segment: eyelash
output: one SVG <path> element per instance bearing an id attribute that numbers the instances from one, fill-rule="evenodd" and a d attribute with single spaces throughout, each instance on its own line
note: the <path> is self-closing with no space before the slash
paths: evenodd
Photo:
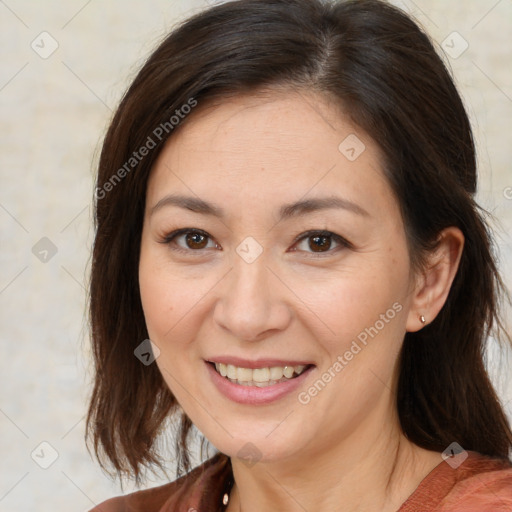
<path id="1" fill-rule="evenodd" d="M 308 251 L 303 251 L 310 255 L 310 257 L 319 258 L 329 256 L 341 248 L 353 248 L 353 245 L 341 236 L 329 231 L 323 230 L 311 230 L 300 234 L 300 235 L 293 240 L 293 245 L 295 245 L 303 240 L 306 240 L 315 236 L 320 237 L 330 237 L 334 242 L 338 244 L 338 247 L 322 252 L 317 253 Z M 212 237 L 204 231 L 193 228 L 183 228 L 174 231 L 165 236 L 161 243 L 169 245 L 172 250 L 181 253 L 189 255 L 195 252 L 197 256 L 201 256 L 206 248 L 200 249 L 186 249 L 175 244 L 175 239 L 182 235 L 191 234 L 199 234 L 213 241 Z M 298 251 L 295 248 L 293 252 Z"/>

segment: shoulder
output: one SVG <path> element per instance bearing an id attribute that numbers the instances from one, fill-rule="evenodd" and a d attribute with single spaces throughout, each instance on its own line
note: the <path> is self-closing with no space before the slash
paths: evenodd
<path id="1" fill-rule="evenodd" d="M 467 458 L 458 463 L 449 460 L 440 462 L 424 479 L 415 491 L 400 508 L 398 512 L 412 512 L 425 511 L 448 512 L 512 512 L 512 463 L 506 459 L 491 458 L 474 451 L 467 451 Z"/>
<path id="2" fill-rule="evenodd" d="M 172 510 L 187 512 L 191 508 L 198 507 L 203 497 L 203 489 L 211 487 L 213 481 L 222 485 L 222 479 L 218 479 L 219 475 L 226 475 L 230 465 L 228 457 L 219 453 L 177 480 L 161 486 L 135 492 L 106 500 L 93 508 L 90 512 L 161 512 Z M 179 505 L 183 508 L 174 508 Z"/>
<path id="3" fill-rule="evenodd" d="M 507 460 L 492 458 L 473 452 L 468 464 L 461 473 L 453 489 L 442 502 L 442 510 L 451 511 L 465 511 L 470 510 L 495 512 L 504 511 L 508 512 L 512 511 L 512 464 Z"/>
<path id="4" fill-rule="evenodd" d="M 177 484 L 181 479 L 173 482 L 157 487 L 135 492 L 122 496 L 111 498 L 95 506 L 90 512 L 137 512 L 141 511 L 155 512 L 159 512 L 165 501 L 176 492 Z"/>

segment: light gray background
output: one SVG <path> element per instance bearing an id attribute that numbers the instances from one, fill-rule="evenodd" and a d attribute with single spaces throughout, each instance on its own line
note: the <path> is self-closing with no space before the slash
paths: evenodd
<path id="1" fill-rule="evenodd" d="M 208 5 L 202 0 L 149 1 L 95 0 L 52 1 L 0 0 L 0 136 L 0 237 L 0 312 L 1 346 L 0 369 L 0 512 L 40 509 L 88 511 L 95 503 L 123 492 L 100 472 L 96 463 L 91 460 L 84 447 L 84 417 L 91 378 L 87 328 L 84 320 L 89 255 L 92 241 L 91 206 L 94 167 L 101 138 L 119 98 L 149 52 L 177 20 Z M 415 16 L 440 45 L 445 41 L 446 59 L 453 70 L 474 123 L 480 162 L 480 202 L 499 219 L 498 238 L 505 281 L 510 289 L 512 269 L 512 187 L 512 142 L 510 134 L 512 114 L 512 0 L 473 0 L 453 3 L 442 0 L 406 0 L 396 3 Z M 512 414 L 511 360 L 499 366 L 493 350 L 490 365 L 503 402 Z M 51 49 L 51 40 L 39 34 L 46 30 L 58 44 L 57 50 L 45 60 L 31 48 L 32 40 L 40 53 Z M 51 240 L 58 252 L 45 255 L 46 241 L 32 249 L 44 236 Z M 48 469 L 43 469 L 30 457 L 35 448 L 34 459 L 41 463 L 50 463 L 53 449 L 59 456 Z M 148 487 L 162 482 L 154 479 Z"/>

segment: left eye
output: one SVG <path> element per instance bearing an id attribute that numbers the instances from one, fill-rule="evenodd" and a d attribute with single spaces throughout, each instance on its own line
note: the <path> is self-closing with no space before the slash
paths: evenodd
<path id="1" fill-rule="evenodd" d="M 327 231 L 313 231 L 301 235 L 298 241 L 297 247 L 301 250 L 306 252 L 323 253 L 333 252 L 333 244 L 335 244 L 335 249 L 341 247 L 348 247 L 351 245 L 347 241 L 337 234 Z"/>

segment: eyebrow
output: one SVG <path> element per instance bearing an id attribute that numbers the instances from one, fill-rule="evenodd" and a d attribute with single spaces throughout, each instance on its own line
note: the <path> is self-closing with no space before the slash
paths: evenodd
<path id="1" fill-rule="evenodd" d="M 362 216 L 370 217 L 370 214 L 360 206 L 353 202 L 337 196 L 327 196 L 329 197 L 314 198 L 302 200 L 289 204 L 281 206 L 279 210 L 279 220 L 283 220 L 313 212 L 328 209 L 343 209 Z M 177 195 L 167 195 L 158 201 L 150 210 L 150 217 L 158 211 L 165 207 L 174 206 L 189 210 L 199 214 L 208 215 L 224 219 L 226 215 L 224 210 L 219 206 L 208 202 L 196 197 Z"/>

